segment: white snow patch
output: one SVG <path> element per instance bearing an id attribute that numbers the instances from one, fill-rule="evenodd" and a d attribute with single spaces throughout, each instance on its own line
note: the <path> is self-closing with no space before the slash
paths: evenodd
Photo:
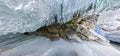
<path id="1" fill-rule="evenodd" d="M 24 44 L 9 50 L 2 53 L 1 56 L 89 56 L 87 55 L 92 56 L 120 56 L 120 51 L 116 49 L 108 43 L 105 42 L 104 44 L 99 42 L 91 41 L 85 41 L 81 40 L 84 42 L 78 43 L 79 42 L 68 41 L 61 39 L 56 41 L 52 41 L 52 43 L 49 39 L 42 37 L 35 39 L 30 42 Z"/>

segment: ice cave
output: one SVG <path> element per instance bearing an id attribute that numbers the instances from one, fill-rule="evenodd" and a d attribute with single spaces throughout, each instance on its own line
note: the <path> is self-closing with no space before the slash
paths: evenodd
<path id="1" fill-rule="evenodd" d="M 0 0 L 0 56 L 120 56 L 120 0 Z"/>

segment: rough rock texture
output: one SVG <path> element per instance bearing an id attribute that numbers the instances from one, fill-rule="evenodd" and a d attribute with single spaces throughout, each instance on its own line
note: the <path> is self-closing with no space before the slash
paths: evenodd
<path id="1" fill-rule="evenodd" d="M 51 40 L 56 39 L 62 38 L 65 39 L 70 39 L 70 36 L 73 36 L 74 34 L 78 36 L 80 39 L 87 40 L 97 40 L 102 41 L 102 39 L 99 39 L 101 38 L 96 35 L 94 35 L 91 31 L 90 33 L 90 29 L 93 29 L 96 21 L 95 18 L 96 20 L 96 16 L 90 15 L 86 15 L 86 17 L 77 17 L 77 16 L 73 18 L 71 18 L 73 19 L 69 21 L 64 24 L 57 24 L 57 23 L 47 26 L 45 26 L 33 32 L 27 32 L 23 34 L 30 35 L 40 35 L 45 36 L 51 39 Z"/>

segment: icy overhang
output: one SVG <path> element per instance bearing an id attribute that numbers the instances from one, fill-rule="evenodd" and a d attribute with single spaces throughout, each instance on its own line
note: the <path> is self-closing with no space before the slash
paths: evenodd
<path id="1" fill-rule="evenodd" d="M 0 0 L 0 35 L 6 34 L 9 33 L 14 33 L 21 32 L 19 33 L 34 31 L 39 28 L 43 26 L 48 25 L 55 23 L 55 16 L 57 19 L 57 23 L 63 23 L 69 21 L 72 17 L 73 15 L 78 13 L 82 14 L 90 10 L 93 10 L 93 12 L 98 14 L 103 11 L 112 10 L 114 10 L 120 7 L 119 6 L 120 1 L 118 0 L 73 0 L 75 1 L 71 0 Z"/>

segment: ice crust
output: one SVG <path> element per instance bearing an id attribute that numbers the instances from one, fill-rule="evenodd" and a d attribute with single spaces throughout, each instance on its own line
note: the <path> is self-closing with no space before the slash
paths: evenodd
<path id="1" fill-rule="evenodd" d="M 75 1 L 71 0 L 0 0 L 0 35 L 4 35 L 10 33 L 15 33 L 19 32 L 19 33 L 35 31 L 37 29 L 43 26 L 48 25 L 55 23 L 55 16 L 57 16 L 57 23 L 61 23 L 61 24 L 68 21 L 72 18 L 73 14 L 77 14 L 80 13 L 81 15 L 91 10 L 96 14 L 98 14 L 104 11 L 104 12 L 110 10 L 114 11 L 115 10 L 119 8 L 120 6 L 120 1 L 118 0 L 73 0 Z"/>

